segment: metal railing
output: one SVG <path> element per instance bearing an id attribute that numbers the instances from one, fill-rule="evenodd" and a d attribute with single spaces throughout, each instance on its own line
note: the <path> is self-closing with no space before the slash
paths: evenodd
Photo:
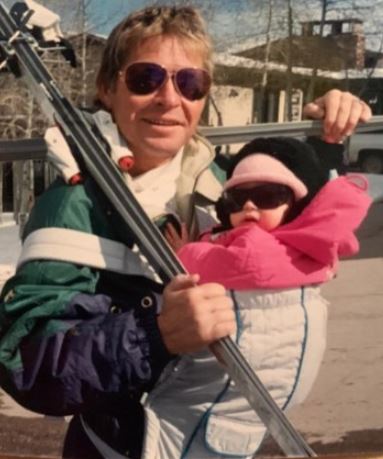
<path id="1" fill-rule="evenodd" d="M 347 454 L 339 454 L 321 455 L 317 456 L 317 459 L 383 459 L 383 453 L 349 453 Z M 37 455 L 39 456 L 25 455 L 13 455 L 4 453 L 6 454 L 0 454 L 0 459 L 60 459 L 60 456 L 45 456 Z M 261 456 L 257 459 L 266 459 L 270 458 L 270 456 Z M 285 457 L 279 456 L 271 456 L 275 459 L 282 459 Z M 302 458 L 296 457 L 296 459 L 304 459 Z"/>
<path id="2" fill-rule="evenodd" d="M 310 136 L 317 136 L 321 135 L 322 129 L 322 121 L 316 121 L 308 120 L 304 121 L 279 123 L 269 123 L 253 124 L 245 126 L 217 127 L 201 127 L 200 130 L 203 135 L 206 136 L 213 145 L 222 145 L 245 142 L 249 141 L 258 136 L 266 136 L 270 137 L 281 136 L 301 137 Z M 383 115 L 373 117 L 368 123 L 358 125 L 355 132 L 362 133 L 380 130 L 383 132 Z"/>
<path id="3" fill-rule="evenodd" d="M 294 137 L 317 136 L 321 134 L 323 124 L 319 121 L 301 121 L 299 122 L 273 123 L 254 124 L 242 126 L 199 127 L 200 132 L 214 145 L 226 145 L 246 142 L 258 136 L 289 136 Z M 22 160 L 47 160 L 47 150 L 45 142 L 43 138 L 36 138 L 32 139 L 12 140 L 0 140 L 0 161 L 8 162 Z M 357 127 L 355 132 L 360 133 L 379 131 L 383 131 L 383 115 L 375 116 L 368 122 Z"/>

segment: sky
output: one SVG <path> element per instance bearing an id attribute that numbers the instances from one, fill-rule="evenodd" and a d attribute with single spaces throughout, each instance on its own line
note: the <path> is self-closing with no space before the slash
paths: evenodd
<path id="1" fill-rule="evenodd" d="M 222 41 L 225 36 L 232 36 L 236 35 L 238 29 L 237 25 L 238 21 L 232 19 L 237 16 L 238 12 L 245 12 L 249 5 L 249 0 L 212 0 L 206 1 L 200 0 L 196 0 L 193 4 L 198 6 L 204 14 L 205 19 L 208 23 L 210 32 L 214 37 L 218 37 L 218 41 Z M 108 3 L 103 0 L 92 0 L 89 9 L 91 22 L 96 25 L 97 32 L 103 35 L 108 35 L 114 25 L 126 15 L 134 11 L 154 2 L 150 0 L 108 0 Z M 168 0 L 167 4 L 180 4 L 180 2 Z M 108 17 L 108 21 L 103 21 L 103 18 Z M 250 31 L 251 25 L 245 27 Z"/>
<path id="2" fill-rule="evenodd" d="M 265 13 L 268 0 L 195 0 L 190 3 L 199 7 L 207 21 L 209 30 L 217 46 L 223 49 L 229 47 L 239 41 L 243 41 L 251 37 L 256 40 L 264 36 L 265 24 Z M 103 35 L 108 35 L 115 24 L 130 12 L 152 3 L 154 0 L 86 0 L 89 4 L 89 22 L 94 24 L 97 32 Z M 359 0 L 355 3 L 361 8 L 357 11 L 349 8 L 354 4 L 354 0 L 328 0 L 332 5 L 328 16 L 332 18 L 343 17 L 360 17 L 365 20 L 365 33 L 375 30 L 383 30 L 383 12 L 379 14 L 383 9 L 383 4 L 380 8 L 376 7 L 382 1 L 376 0 Z M 290 0 L 299 20 L 320 19 L 320 0 Z M 274 15 L 282 16 L 286 21 L 286 0 L 273 0 L 275 10 Z M 184 0 L 168 0 L 161 3 L 175 4 L 188 3 Z M 76 0 L 61 0 L 61 4 Z M 367 37 L 368 42 L 372 43 L 371 38 Z M 312 8 L 306 7 L 309 2 Z M 286 27 L 279 27 L 280 31 Z M 374 25 L 371 18 L 374 18 Z"/>
<path id="3" fill-rule="evenodd" d="M 214 40 L 218 50 L 229 48 L 234 44 L 251 38 L 256 41 L 264 37 L 265 23 L 265 7 L 269 0 L 163 0 L 83 0 L 87 6 L 87 31 L 107 36 L 114 26 L 125 16 L 131 12 L 152 3 L 183 4 L 187 3 L 195 5 L 201 9 L 208 24 L 208 29 Z M 355 3 L 362 8 L 358 11 L 348 8 L 356 2 L 352 0 L 328 0 L 337 11 L 329 14 L 332 18 L 341 16 L 346 17 L 360 17 L 366 21 L 364 29 L 367 34 L 374 30 L 383 31 L 383 0 L 359 0 Z M 37 0 L 40 4 L 45 4 L 62 17 L 63 32 L 71 32 L 78 22 L 79 14 L 77 8 L 78 0 Z M 319 19 L 321 0 L 291 0 L 297 22 L 312 19 Z M 286 21 L 286 0 L 273 0 L 275 7 L 275 15 L 282 16 Z M 0 0 L 10 7 L 17 0 Z M 279 31 L 287 29 L 283 26 L 276 26 Z M 373 43 L 368 35 L 367 39 L 369 44 Z M 373 44 L 368 47 L 375 47 L 379 45 Z M 306 6 L 310 4 L 310 9 Z"/>

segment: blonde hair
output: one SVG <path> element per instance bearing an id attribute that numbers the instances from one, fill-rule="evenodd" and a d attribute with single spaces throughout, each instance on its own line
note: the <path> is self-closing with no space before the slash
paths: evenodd
<path id="1" fill-rule="evenodd" d="M 131 54 L 143 40 L 158 36 L 173 36 L 181 40 L 184 44 L 197 52 L 201 53 L 204 68 L 211 74 L 213 70 L 212 55 L 212 44 L 201 15 L 195 8 L 186 6 L 160 6 L 156 7 L 148 7 L 133 13 L 128 16 L 115 27 L 108 38 L 103 54 L 96 82 L 98 90 L 114 87 L 119 72 L 128 60 Z"/>

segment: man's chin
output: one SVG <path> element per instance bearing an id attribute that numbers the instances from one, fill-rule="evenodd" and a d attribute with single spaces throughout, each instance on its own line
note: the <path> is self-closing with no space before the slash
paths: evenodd
<path id="1" fill-rule="evenodd" d="M 157 138 L 152 141 L 148 140 L 146 143 L 146 147 L 147 153 L 154 157 L 154 156 L 166 159 L 166 158 L 171 159 L 184 147 L 185 143 L 180 141 L 172 141 L 165 139 L 159 139 Z"/>

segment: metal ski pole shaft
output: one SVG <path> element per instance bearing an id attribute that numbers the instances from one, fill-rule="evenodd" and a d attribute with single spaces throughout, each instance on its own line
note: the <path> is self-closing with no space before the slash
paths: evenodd
<path id="1" fill-rule="evenodd" d="M 257 136 L 267 136 L 269 137 L 282 135 L 295 137 L 321 134 L 322 124 L 320 121 L 301 121 L 297 122 L 267 123 L 256 125 L 238 126 L 200 127 L 200 132 L 214 145 L 221 145 L 245 142 L 252 139 Z M 34 138 L 32 139 L 6 140 L 0 140 L 0 161 L 33 160 L 47 160 L 47 147 L 44 138 Z M 383 130 L 383 115 L 377 115 L 372 117 L 369 121 L 356 127 L 354 132 L 359 134 L 368 133 L 379 130 Z"/>
<path id="2" fill-rule="evenodd" d="M 77 159 L 85 163 L 86 169 L 122 219 L 133 233 L 141 250 L 158 273 L 165 284 L 177 274 L 186 272 L 183 267 L 158 230 L 148 217 L 126 185 L 120 172 L 108 156 L 103 146 L 82 114 L 73 108 L 70 102 L 60 93 L 53 80 L 23 32 L 18 29 L 17 25 L 0 2 L 0 32 L 17 57 L 23 76 L 27 77 L 30 86 L 40 97 L 39 101 L 43 110 L 50 119 L 57 121 L 70 144 L 75 146 Z M 286 455 L 291 456 L 312 457 L 316 455 L 297 431 L 293 427 L 259 380 L 231 338 L 227 337 L 216 342 L 213 346 L 215 352 L 225 364 L 228 374 L 241 390 L 243 395 L 269 430 Z"/>
<path id="3" fill-rule="evenodd" d="M 322 132 L 323 128 L 322 122 L 317 120 L 306 120 L 302 121 L 277 123 L 277 122 L 268 123 L 252 124 L 244 126 L 230 126 L 208 127 L 201 127 L 200 130 L 203 135 L 206 136 L 213 145 L 220 145 L 231 144 L 250 141 L 257 136 L 265 136 L 269 137 L 282 136 L 304 137 L 309 136 L 320 136 Z M 372 117 L 368 122 L 358 125 L 355 129 L 355 133 L 366 133 L 383 129 L 383 115 L 378 115 Z"/>

